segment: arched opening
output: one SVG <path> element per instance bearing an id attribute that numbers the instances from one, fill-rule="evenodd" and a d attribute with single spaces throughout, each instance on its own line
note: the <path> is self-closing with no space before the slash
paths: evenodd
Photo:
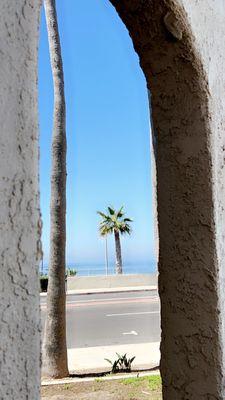
<path id="1" fill-rule="evenodd" d="M 68 266 L 76 268 L 78 275 L 105 274 L 104 257 L 104 243 L 99 240 L 98 226 L 99 218 L 96 212 L 98 209 L 103 210 L 111 204 L 117 207 L 123 204 L 125 209 L 134 220 L 135 225 L 132 236 L 123 242 L 124 270 L 136 273 L 148 268 L 153 269 L 155 265 L 143 265 L 152 261 L 154 250 L 151 217 L 151 197 L 150 144 L 148 98 L 145 79 L 139 65 L 137 56 L 133 49 L 131 40 L 125 27 L 110 3 L 102 4 L 92 4 L 88 16 L 86 13 L 87 3 L 81 3 L 76 7 L 69 2 L 59 6 L 58 10 L 65 72 L 65 86 L 67 97 L 67 134 L 68 138 L 67 163 L 68 172 L 67 209 L 67 260 Z M 41 154 L 41 187 L 45 188 L 41 193 L 41 204 L 44 226 L 43 236 L 44 264 L 48 262 L 49 234 L 49 219 L 51 131 L 53 102 L 52 83 L 44 15 L 41 26 L 39 94 L 40 98 Z M 113 241 L 109 239 L 109 272 L 114 273 L 114 260 Z M 87 24 L 84 28 L 84 21 L 88 18 Z M 133 252 L 136 246 L 138 253 Z"/>
<path id="2" fill-rule="evenodd" d="M 158 202 L 160 294 L 162 310 L 162 322 L 161 369 L 165 399 L 201 398 L 210 397 L 219 399 L 223 397 L 223 319 L 222 298 L 218 276 L 221 272 L 222 251 L 219 247 L 223 231 L 218 229 L 218 216 L 223 204 L 214 194 L 223 188 L 220 178 L 212 167 L 216 157 L 221 155 L 213 140 L 216 136 L 214 128 L 221 134 L 222 118 L 217 108 L 223 108 L 220 96 L 214 88 L 211 76 L 205 74 L 211 62 L 208 53 L 211 48 L 207 23 L 212 20 L 211 15 L 218 21 L 218 32 L 223 32 L 220 16 L 224 11 L 215 4 L 210 10 L 211 14 L 195 2 L 190 10 L 188 2 L 182 0 L 184 9 L 174 1 L 155 1 L 145 2 L 124 0 L 112 2 L 129 31 L 151 91 L 157 174 L 157 198 Z M 2 194 L 1 201 L 2 233 L 2 263 L 3 345 L 3 373 L 0 377 L 2 394 L 15 399 L 19 392 L 24 397 L 38 398 L 39 374 L 38 286 L 37 281 L 37 266 L 40 250 L 39 241 L 40 229 L 38 211 L 38 165 L 36 79 L 39 0 L 30 2 L 19 0 L 3 7 L 1 15 L 3 19 L 2 38 L 3 48 L 1 83 L 4 107 L 0 108 L 0 119 L 3 123 L 1 148 Z M 192 30 L 198 18 L 208 40 L 204 40 L 195 27 L 195 41 L 192 35 Z M 215 38 L 218 55 L 214 53 L 216 61 L 220 67 L 220 39 Z M 216 117 L 212 116 L 211 110 L 215 111 Z M 9 164 L 9 154 L 13 159 Z M 215 72 L 210 72 L 215 79 Z"/>
<path id="3" fill-rule="evenodd" d="M 204 188 L 205 204 L 209 204 L 212 194 L 210 184 L 211 176 L 207 129 L 208 122 L 205 118 L 208 109 L 206 83 L 203 69 L 193 43 L 193 39 L 189 30 L 186 17 L 182 8 L 154 2 L 143 4 L 112 1 L 130 34 L 151 94 L 154 150 L 156 159 L 157 181 L 157 209 L 159 228 L 159 276 L 162 320 L 161 367 L 165 393 L 175 395 L 177 383 L 173 385 L 173 378 L 178 372 L 179 364 L 174 363 L 174 354 L 181 355 L 182 360 L 186 359 L 187 365 L 183 365 L 184 383 L 194 378 L 195 382 L 202 379 L 202 372 L 198 370 L 200 338 L 203 323 L 208 315 L 208 308 L 202 307 L 201 317 L 198 310 L 200 300 L 195 291 L 202 290 L 202 282 L 207 278 L 206 271 L 213 264 L 214 258 L 210 244 L 213 239 L 212 230 L 205 227 L 212 227 L 213 211 L 210 207 L 196 207 L 202 200 L 200 188 Z M 216 308 L 217 298 L 209 285 L 207 297 Z M 190 336 L 192 351 L 191 360 L 197 366 L 190 370 L 188 366 Z M 202 355 L 201 362 L 207 367 L 209 361 Z M 211 327 L 205 326 L 205 335 L 210 336 Z M 198 244 L 204 242 L 203 248 Z M 194 359 L 197 354 L 198 362 Z M 215 347 L 214 352 L 219 350 Z"/>
<path id="4" fill-rule="evenodd" d="M 117 353 L 135 356 L 134 368 L 156 368 L 159 364 L 159 351 L 160 331 L 155 252 L 153 234 L 150 151 L 149 104 L 145 78 L 126 28 L 110 3 L 71 2 L 64 4 L 58 4 L 58 16 L 64 63 L 65 86 L 67 97 L 67 135 L 68 139 L 67 164 L 67 266 L 76 269 L 79 280 L 75 277 L 67 280 L 67 289 L 79 289 L 91 293 L 91 296 L 68 295 L 67 322 L 67 342 L 70 372 L 88 368 L 79 358 L 80 353 L 83 357 L 88 352 L 89 369 L 109 369 L 106 358 L 114 359 Z M 52 124 L 52 82 L 45 26 L 45 13 L 41 26 L 39 95 L 40 99 L 40 132 L 41 188 L 40 192 L 43 227 L 44 267 L 47 264 L 50 232 L 49 222 L 50 168 Z M 109 260 L 108 279 L 101 279 L 106 275 L 104 259 L 104 240 L 99 237 L 99 217 L 96 210 L 105 210 L 109 204 L 118 207 L 122 204 L 134 221 L 131 237 L 122 237 L 123 275 L 113 286 L 115 275 L 114 237 L 107 236 Z M 114 304 L 103 309 L 104 299 Z M 75 308 L 76 299 L 83 306 L 79 310 Z M 42 298 L 43 315 L 45 315 L 46 303 Z M 99 353 L 99 346 L 104 346 L 103 351 Z M 113 289 L 117 289 L 117 293 L 110 293 Z M 97 310 L 92 306 L 99 303 Z M 124 287 L 130 291 L 124 292 Z"/>

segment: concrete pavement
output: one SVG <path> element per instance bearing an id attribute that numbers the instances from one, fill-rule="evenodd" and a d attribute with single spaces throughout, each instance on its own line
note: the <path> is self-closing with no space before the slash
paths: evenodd
<path id="1" fill-rule="evenodd" d="M 155 367 L 159 366 L 160 353 L 159 348 L 160 342 L 155 342 L 153 343 L 123 344 L 124 345 L 105 346 L 84 348 L 80 348 L 68 349 L 68 360 L 69 368 L 70 372 L 75 373 L 75 372 L 84 373 L 88 371 L 89 373 L 94 372 L 111 371 L 110 365 L 105 359 L 105 357 L 113 361 L 117 358 L 116 352 L 122 355 L 126 353 L 129 358 L 134 356 L 136 357 L 132 365 L 132 369 L 144 369 L 148 370 Z"/>
<path id="2" fill-rule="evenodd" d="M 111 293 L 132 292 L 154 291 L 158 289 L 157 285 L 143 285 L 145 286 L 141 286 L 121 287 L 114 287 L 110 288 L 106 287 L 99 288 L 79 289 L 67 290 L 67 295 L 87 295 L 92 294 Z M 39 294 L 42 297 L 46 297 L 48 293 L 44 292 L 43 292 Z"/>
<path id="3" fill-rule="evenodd" d="M 114 360 L 116 357 L 116 352 L 123 353 L 127 353 L 129 357 L 136 356 L 134 364 L 134 368 L 151 368 L 157 366 L 159 362 L 160 318 L 159 301 L 158 296 L 156 291 L 144 291 L 140 292 L 132 292 L 83 295 L 67 295 L 67 336 L 69 367 L 70 371 L 83 372 L 104 371 L 109 369 L 109 364 L 103 359 L 108 358 Z M 46 301 L 46 297 L 41 297 L 42 321 L 45 317 Z"/>

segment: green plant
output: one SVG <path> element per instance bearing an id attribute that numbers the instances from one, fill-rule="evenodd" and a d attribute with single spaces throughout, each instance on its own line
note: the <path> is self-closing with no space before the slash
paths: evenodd
<path id="1" fill-rule="evenodd" d="M 151 375 L 153 376 L 149 376 L 148 379 L 149 389 L 152 391 L 160 390 L 162 383 L 161 376 L 159 375 Z"/>
<path id="2" fill-rule="evenodd" d="M 127 378 L 123 380 L 122 384 L 125 385 L 129 385 L 129 386 L 131 385 L 135 387 L 140 387 L 138 386 L 142 384 L 141 383 L 146 379 L 143 377 L 130 377 L 132 378 Z"/>
<path id="3" fill-rule="evenodd" d="M 103 379 L 101 378 L 97 378 L 96 377 L 95 382 L 99 383 L 103 382 Z"/>
<path id="4" fill-rule="evenodd" d="M 40 291 L 43 292 L 47 292 L 48 284 L 48 275 L 43 275 L 45 274 L 41 275 L 40 276 Z"/>
<path id="5" fill-rule="evenodd" d="M 69 268 L 65 271 L 67 272 L 67 276 L 74 276 L 78 273 L 77 272 L 75 269 L 71 269 Z"/>
<path id="6" fill-rule="evenodd" d="M 135 356 L 131 358 L 127 358 L 127 354 L 121 355 L 117 353 L 116 352 L 117 358 L 115 361 L 111 361 L 110 359 L 104 359 L 109 363 L 110 363 L 112 367 L 111 369 L 111 373 L 126 372 L 130 372 L 131 370 L 131 366 L 135 358 Z"/>
<path id="7" fill-rule="evenodd" d="M 141 377 L 140 376 L 128 378 L 124 379 L 122 383 L 124 385 L 131 385 L 135 387 L 137 387 L 144 383 L 145 381 L 148 385 L 148 389 L 149 389 L 152 391 L 156 391 L 161 389 L 161 379 L 160 375 L 153 375 L 149 376 Z"/>

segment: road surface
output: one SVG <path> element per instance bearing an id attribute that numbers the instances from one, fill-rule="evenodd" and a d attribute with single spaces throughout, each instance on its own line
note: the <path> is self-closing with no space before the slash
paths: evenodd
<path id="1" fill-rule="evenodd" d="M 160 312 L 159 299 L 156 291 L 145 291 L 141 292 L 131 292 L 83 295 L 67 295 L 67 345 L 69 349 L 102 346 L 109 346 L 125 344 L 151 343 L 160 341 Z M 46 308 L 46 297 L 41 297 L 42 324 L 44 323 Z"/>

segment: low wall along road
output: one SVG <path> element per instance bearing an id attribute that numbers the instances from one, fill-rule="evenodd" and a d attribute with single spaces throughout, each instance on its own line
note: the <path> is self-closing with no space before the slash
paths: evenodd
<path id="1" fill-rule="evenodd" d="M 84 277 L 82 276 L 68 277 L 67 282 L 67 291 L 74 290 L 85 290 L 98 289 L 132 288 L 142 288 L 147 290 L 155 288 L 157 286 L 158 274 L 139 274 L 135 275 L 120 275 L 98 276 L 92 276 Z"/>

